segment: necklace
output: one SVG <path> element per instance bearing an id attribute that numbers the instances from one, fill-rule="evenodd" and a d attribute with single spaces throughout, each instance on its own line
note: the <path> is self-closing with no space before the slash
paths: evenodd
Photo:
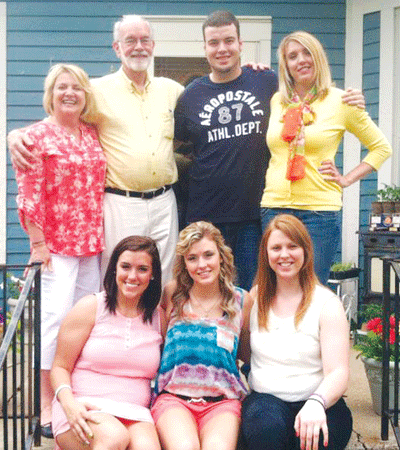
<path id="1" fill-rule="evenodd" d="M 191 291 L 189 299 L 189 303 L 193 311 L 193 306 L 194 306 L 202 311 L 202 317 L 208 318 L 210 314 L 221 300 L 221 298 L 217 298 L 215 302 L 212 305 L 212 306 L 206 309 L 201 303 L 193 294 Z M 195 300 L 196 304 L 197 305 L 193 305 L 192 299 Z"/>

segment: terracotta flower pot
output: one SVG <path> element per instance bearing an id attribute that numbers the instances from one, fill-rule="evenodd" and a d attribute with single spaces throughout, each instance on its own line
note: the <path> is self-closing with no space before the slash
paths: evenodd
<path id="1" fill-rule="evenodd" d="M 383 202 L 383 213 L 394 213 L 394 202 L 392 201 L 387 201 Z"/>
<path id="2" fill-rule="evenodd" d="M 371 203 L 371 210 L 373 215 L 381 215 L 383 212 L 383 202 L 375 201 Z"/>

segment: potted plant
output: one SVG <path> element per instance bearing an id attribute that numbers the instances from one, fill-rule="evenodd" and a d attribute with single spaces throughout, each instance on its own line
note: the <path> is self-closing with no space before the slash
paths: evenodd
<path id="1" fill-rule="evenodd" d="M 394 203 L 394 213 L 400 213 L 400 186 L 393 186 L 392 196 Z"/>
<path id="2" fill-rule="evenodd" d="M 356 342 L 354 348 L 360 352 L 361 359 L 363 362 L 370 388 L 374 413 L 381 415 L 382 370 L 383 339 L 382 316 L 382 305 L 371 303 L 366 306 L 361 314 L 365 321 L 364 330 L 358 330 Z M 392 409 L 394 405 L 394 361 L 395 325 L 395 319 L 393 315 L 389 317 L 390 329 L 390 335 L 389 342 L 391 349 L 389 399 L 389 405 Z"/>
<path id="3" fill-rule="evenodd" d="M 350 278 L 354 278 L 358 277 L 361 269 L 356 267 L 353 263 L 349 262 L 346 263 L 342 262 L 337 262 L 332 265 L 330 269 L 330 273 L 329 278 L 335 280 L 341 280 Z"/>
<path id="4" fill-rule="evenodd" d="M 400 186 L 390 185 L 384 184 L 384 188 L 377 190 L 377 201 L 371 202 L 372 214 L 377 215 L 384 213 L 389 213 L 400 212 Z"/>

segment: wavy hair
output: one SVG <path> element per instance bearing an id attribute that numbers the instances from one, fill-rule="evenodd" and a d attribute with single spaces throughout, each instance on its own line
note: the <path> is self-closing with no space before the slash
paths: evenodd
<path id="1" fill-rule="evenodd" d="M 51 67 L 45 79 L 44 84 L 43 107 L 46 113 L 50 116 L 54 114 L 53 99 L 53 90 L 58 76 L 64 73 L 68 73 L 75 78 L 85 92 L 85 105 L 80 116 L 81 120 L 86 121 L 87 116 L 91 114 L 94 102 L 89 78 L 86 72 L 81 68 L 72 64 L 60 64 L 56 64 Z"/>
<path id="2" fill-rule="evenodd" d="M 314 271 L 313 250 L 313 246 L 311 238 L 304 224 L 295 216 L 288 214 L 280 214 L 273 218 L 268 225 L 263 235 L 261 240 L 258 261 L 258 269 L 254 284 L 258 286 L 258 324 L 260 328 L 267 329 L 269 313 L 276 293 L 277 285 L 276 275 L 270 266 L 268 256 L 267 246 L 270 235 L 275 230 L 279 230 L 283 233 L 304 250 L 304 262 L 299 272 L 299 280 L 303 293 L 302 299 L 297 309 L 295 316 L 295 326 L 297 327 L 304 316 L 311 302 L 315 288 L 318 283 L 318 279 Z"/>
<path id="3" fill-rule="evenodd" d="M 152 258 L 152 277 L 147 288 L 143 293 L 139 301 L 138 309 L 144 313 L 143 318 L 143 322 L 147 321 L 151 323 L 153 314 L 160 300 L 162 288 L 161 285 L 161 265 L 159 253 L 156 244 L 151 238 L 142 236 L 129 236 L 120 241 L 113 250 L 104 278 L 104 285 L 106 296 L 106 307 L 110 312 L 115 314 L 117 303 L 118 288 L 116 280 L 116 270 L 119 258 L 122 253 L 126 251 L 136 252 L 143 251 L 147 253 Z"/>
<path id="4" fill-rule="evenodd" d="M 290 103 L 291 92 L 294 90 L 294 81 L 287 66 L 286 57 L 286 51 L 288 44 L 292 41 L 296 41 L 307 49 L 311 54 L 314 64 L 316 78 L 315 83 L 318 98 L 324 98 L 332 85 L 332 80 L 331 73 L 326 53 L 321 43 L 312 35 L 304 31 L 296 31 L 284 37 L 278 48 L 277 53 L 279 64 L 279 91 L 285 104 Z"/>
<path id="5" fill-rule="evenodd" d="M 176 250 L 176 257 L 174 267 L 174 276 L 176 280 L 176 289 L 172 297 L 172 301 L 178 318 L 183 318 L 183 305 L 189 300 L 190 294 L 190 290 L 194 283 L 187 270 L 185 260 L 185 256 L 189 252 L 191 247 L 205 237 L 211 239 L 216 245 L 221 259 L 219 279 L 219 288 L 223 298 L 221 308 L 228 316 L 230 320 L 235 316 L 234 299 L 235 289 L 234 285 L 235 271 L 233 253 L 229 246 L 226 245 L 220 230 L 210 223 L 203 221 L 199 221 L 189 225 L 180 232 Z"/>

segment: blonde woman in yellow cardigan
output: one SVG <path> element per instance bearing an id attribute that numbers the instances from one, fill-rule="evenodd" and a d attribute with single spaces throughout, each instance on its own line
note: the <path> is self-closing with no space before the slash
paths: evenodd
<path id="1" fill-rule="evenodd" d="M 285 37 L 278 48 L 279 64 L 279 90 L 271 100 L 271 113 L 267 135 L 267 143 L 271 153 L 265 188 L 261 202 L 261 211 L 263 230 L 274 216 L 281 213 L 295 214 L 306 225 L 313 241 L 315 252 L 315 265 L 317 274 L 322 284 L 327 282 L 331 265 L 340 241 L 340 212 L 342 205 L 342 190 L 380 167 L 393 151 L 384 135 L 374 123 L 366 111 L 342 102 L 343 91 L 333 86 L 327 58 L 321 43 L 312 35 L 303 31 L 297 31 Z M 335 156 L 344 133 L 346 130 L 355 135 L 369 151 L 360 164 L 345 175 L 340 174 L 335 164 Z"/>

